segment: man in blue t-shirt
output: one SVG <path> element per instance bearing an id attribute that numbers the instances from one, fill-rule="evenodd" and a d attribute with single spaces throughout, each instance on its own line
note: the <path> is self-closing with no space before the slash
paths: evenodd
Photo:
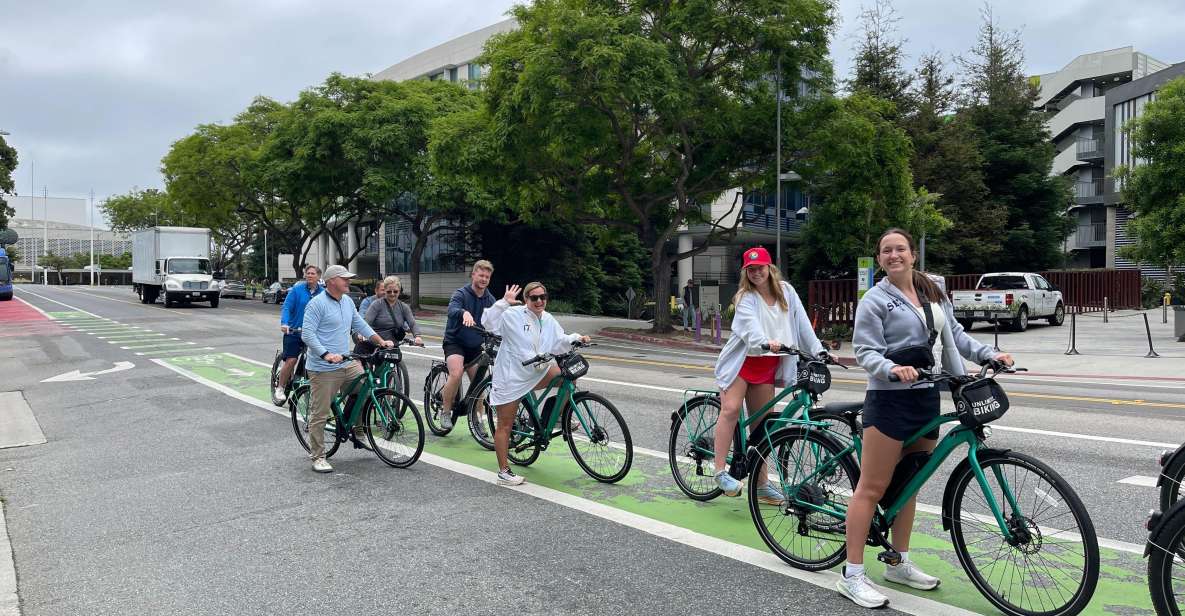
<path id="1" fill-rule="evenodd" d="M 305 309 L 310 300 L 324 290 L 319 283 L 321 269 L 314 265 L 307 265 L 304 269 L 305 284 L 294 285 L 289 291 L 285 298 L 280 317 L 280 328 L 284 335 L 282 351 L 283 364 L 273 399 L 279 401 L 278 405 L 282 405 L 286 400 L 286 388 L 291 378 L 297 359 L 305 347 L 301 339 L 301 330 Z"/>
<path id="2" fill-rule="evenodd" d="M 439 420 L 440 427 L 446 430 L 453 428 L 452 407 L 459 388 L 465 365 L 472 363 L 481 352 L 482 337 L 473 327 L 481 321 L 483 310 L 493 305 L 497 299 L 487 291 L 494 268 L 490 262 L 484 259 L 475 262 L 471 271 L 471 283 L 457 290 L 452 294 L 448 307 L 448 317 L 442 345 L 448 369 L 448 378 L 442 390 L 442 400 L 443 408 Z M 476 368 L 469 368 L 469 378 L 474 379 Z"/>

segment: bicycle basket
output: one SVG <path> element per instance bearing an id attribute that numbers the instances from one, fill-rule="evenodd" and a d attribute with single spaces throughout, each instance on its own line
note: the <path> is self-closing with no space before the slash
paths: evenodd
<path id="1" fill-rule="evenodd" d="M 961 423 L 967 427 L 976 428 L 996 420 L 1003 416 L 1009 408 L 1008 398 L 1002 387 L 993 378 L 983 378 L 967 384 L 956 386 L 953 391 L 956 411 Z"/>
<path id="2" fill-rule="evenodd" d="M 589 364 L 579 353 L 573 353 L 564 357 L 560 362 L 561 373 L 567 380 L 575 380 L 586 375 L 589 369 Z"/>
<path id="3" fill-rule="evenodd" d="M 382 349 L 375 357 L 376 363 L 389 362 L 400 362 L 402 359 L 402 351 L 397 347 L 386 349 Z"/>
<path id="4" fill-rule="evenodd" d="M 797 381 L 795 387 L 801 389 L 805 389 L 809 392 L 816 395 L 820 395 L 828 390 L 831 385 L 831 375 L 829 369 L 821 362 L 800 362 L 797 371 Z"/>

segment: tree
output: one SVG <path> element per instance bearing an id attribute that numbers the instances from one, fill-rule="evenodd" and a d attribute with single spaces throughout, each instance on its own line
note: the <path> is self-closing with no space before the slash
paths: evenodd
<path id="1" fill-rule="evenodd" d="M 13 245 L 3 246 L 8 256 L 9 262 L 11 264 L 22 260 L 22 254 L 20 248 L 20 246 L 14 243 Z M 1 241 L 0 245 L 2 245 Z"/>
<path id="2" fill-rule="evenodd" d="M 702 252 L 709 245 L 735 233 L 735 226 L 712 214 L 708 205 L 729 189 L 751 185 L 772 174 L 773 142 L 769 135 L 775 100 L 769 77 L 777 57 L 782 57 L 783 83 L 796 83 L 811 71 L 828 75 L 827 42 L 833 27 L 832 4 L 823 0 L 745 0 L 670 2 L 625 2 L 606 0 L 538 0 L 529 6 L 517 5 L 512 12 L 520 28 L 491 38 L 480 62 L 491 67 L 484 83 L 484 116 L 474 116 L 497 154 L 486 174 L 507 186 L 508 203 L 521 212 L 547 211 L 585 225 L 599 225 L 636 234 L 650 254 L 651 289 L 659 305 L 671 294 L 671 266 L 675 261 Z M 704 225 L 707 237 L 687 252 L 668 253 L 668 246 L 681 226 Z M 670 331 L 670 314 L 658 310 L 654 330 Z"/>
<path id="3" fill-rule="evenodd" d="M 967 106 L 964 113 L 974 132 L 983 161 L 984 183 L 991 193 L 983 206 L 992 216 L 1005 220 L 1004 232 L 999 241 L 1001 250 L 995 264 L 996 269 L 1032 271 L 1055 267 L 1064 260 L 1062 245 L 1070 231 L 1072 222 L 1065 214 L 1070 200 L 1069 188 L 1063 178 L 1049 176 L 1055 151 L 1042 113 L 1033 108 L 1039 92 L 1023 72 L 1023 47 L 1017 33 L 1003 30 L 995 20 L 989 8 L 984 8 L 980 32 L 970 57 L 963 60 Z"/>
<path id="4" fill-rule="evenodd" d="M 59 255 L 53 252 L 49 252 L 41 258 L 40 265 L 50 270 L 54 270 L 57 274 L 59 285 L 63 284 L 62 274 L 62 270 L 67 269 L 78 269 L 84 266 L 83 256 L 89 263 L 89 255 L 82 255 L 82 253 L 77 253 L 73 255 Z"/>
<path id="5" fill-rule="evenodd" d="M 1132 155 L 1139 163 L 1133 166 L 1122 166 L 1118 172 L 1125 206 L 1133 212 L 1126 228 L 1128 234 L 1136 243 L 1122 249 L 1125 255 L 1135 260 L 1147 263 L 1166 264 L 1171 278 L 1173 267 L 1185 264 L 1185 77 L 1169 81 L 1158 91 L 1155 99 L 1147 104 L 1142 113 L 1123 129 L 1131 136 Z"/>
<path id="6" fill-rule="evenodd" d="M 184 213 L 174 205 L 166 192 L 156 189 L 144 189 L 134 188 L 127 193 L 110 197 L 100 206 L 112 230 L 119 232 L 130 232 L 155 226 L 185 226 Z"/>
<path id="7" fill-rule="evenodd" d="M 872 7 L 862 9 L 859 19 L 861 28 L 861 37 L 853 47 L 855 53 L 853 75 L 847 84 L 853 93 L 862 93 L 878 97 L 893 103 L 896 107 L 888 115 L 895 120 L 912 112 L 913 102 L 910 91 L 914 78 L 902 65 L 905 58 L 903 46 L 906 41 L 898 36 L 897 23 L 901 20 L 890 0 L 877 0 Z"/>
<path id="8" fill-rule="evenodd" d="M 13 193 L 14 184 L 11 175 L 18 163 L 18 156 L 16 150 L 7 144 L 4 138 L 0 134 L 0 229 L 7 229 L 8 219 L 14 214 L 14 210 L 4 201 L 3 195 Z"/>
<path id="9" fill-rule="evenodd" d="M 100 267 L 104 270 L 127 270 L 132 264 L 132 256 L 130 252 L 125 252 L 119 255 L 110 255 L 106 254 L 96 255 Z"/>

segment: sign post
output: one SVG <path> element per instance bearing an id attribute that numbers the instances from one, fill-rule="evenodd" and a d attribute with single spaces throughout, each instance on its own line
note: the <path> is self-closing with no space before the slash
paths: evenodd
<path id="1" fill-rule="evenodd" d="M 874 259 L 870 257 L 858 257 L 857 280 L 857 295 L 858 299 L 862 299 L 863 295 L 873 286 L 874 271 Z"/>

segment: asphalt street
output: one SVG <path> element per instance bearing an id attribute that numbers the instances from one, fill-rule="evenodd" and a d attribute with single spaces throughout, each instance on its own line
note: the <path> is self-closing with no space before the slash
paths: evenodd
<path id="1" fill-rule="evenodd" d="M 170 359 L 229 353 L 255 363 L 262 384 L 279 342 L 278 307 L 253 300 L 224 300 L 219 308 L 141 305 L 128 288 L 18 287 L 17 297 L 54 317 L 52 324 L 3 334 L 4 391 L 22 390 L 49 443 L 0 451 L 0 482 L 25 614 L 212 614 L 315 613 L 377 610 L 422 613 L 696 613 L 726 607 L 757 613 L 855 614 L 864 612 L 815 582 L 790 577 L 775 567 L 755 565 L 557 502 L 496 486 L 476 476 L 424 461 L 407 470 L 390 469 L 366 452 L 345 451 L 334 458 L 337 473 L 313 475 L 287 421 L 167 368 Z M 1156 502 L 1154 457 L 1185 438 L 1185 361 L 1179 379 L 1134 380 L 1060 377 L 1009 378 L 1006 382 L 1013 406 L 988 443 L 1039 457 L 1069 481 L 1087 505 L 1102 544 L 1124 555 L 1129 584 L 1136 585 L 1144 515 Z M 664 469 L 671 414 L 689 388 L 713 389 L 711 354 L 603 339 L 585 354 L 593 366 L 581 386 L 609 397 L 624 414 L 639 452 L 639 473 Z M 423 319 L 428 347 L 404 353 L 417 401 L 428 366 L 439 356 L 440 320 Z M 835 385 L 825 400 L 855 401 L 863 398 L 863 372 L 834 370 Z M 41 382 L 64 372 L 108 370 L 123 360 L 136 366 L 83 381 Z M 921 494 L 922 505 L 938 506 L 945 474 L 941 473 Z M 110 321 L 69 327 L 70 312 Z M 743 500 L 713 503 L 748 519 Z M 584 322 L 579 318 L 561 320 L 573 332 Z M 568 456 L 562 445 L 544 456 Z M 495 469 L 492 453 L 483 468 Z M 915 614 L 934 608 L 910 606 Z"/>

